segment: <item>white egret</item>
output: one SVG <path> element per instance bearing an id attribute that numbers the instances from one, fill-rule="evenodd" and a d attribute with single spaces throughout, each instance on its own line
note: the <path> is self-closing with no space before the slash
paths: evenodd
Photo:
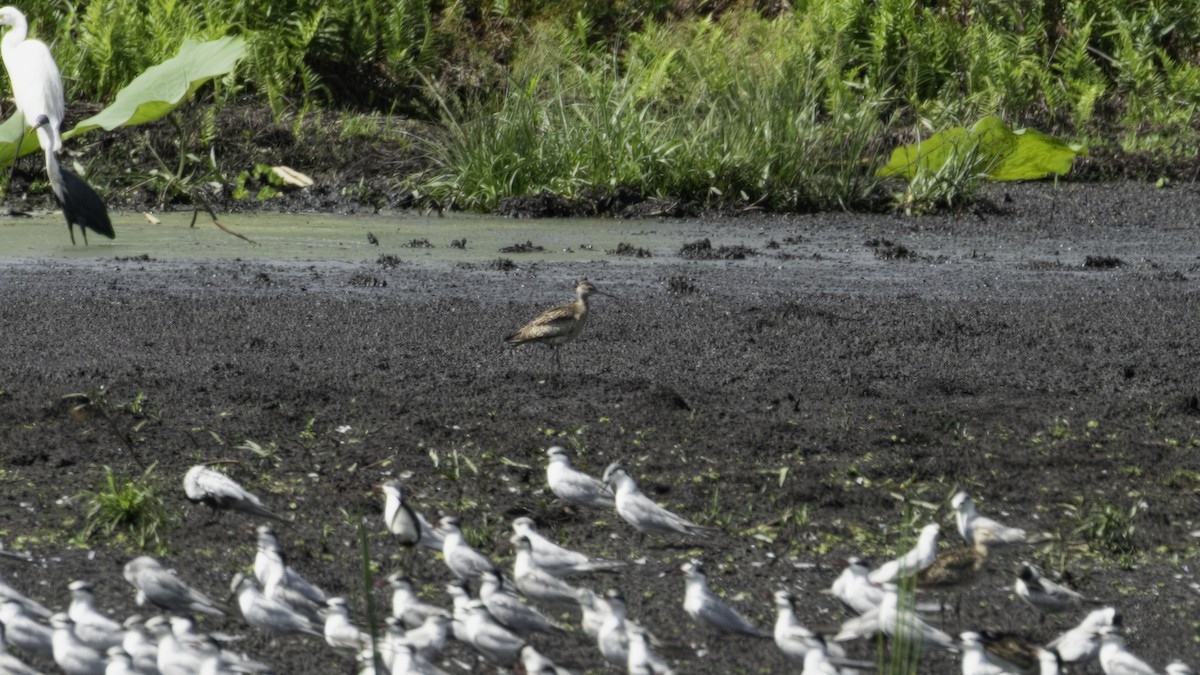
<path id="1" fill-rule="evenodd" d="M 78 225 L 87 244 L 87 228 L 111 239 L 115 236 L 105 205 L 97 193 L 79 177 L 59 166 L 57 156 L 62 147 L 60 128 L 64 115 L 65 105 L 60 72 L 46 44 L 36 39 L 27 39 L 28 25 L 25 17 L 15 6 L 0 7 L 0 25 L 12 26 L 0 41 L 0 55 L 11 82 L 17 113 L 22 119 L 22 132 L 15 147 L 6 194 L 11 184 L 17 158 L 28 129 L 34 128 L 45 156 L 47 174 L 51 187 L 67 221 L 69 233 L 74 244 L 73 226 Z"/>

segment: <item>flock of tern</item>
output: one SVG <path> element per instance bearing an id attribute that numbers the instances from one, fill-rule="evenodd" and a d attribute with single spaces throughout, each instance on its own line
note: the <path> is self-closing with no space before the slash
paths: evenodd
<path id="1" fill-rule="evenodd" d="M 392 590 L 391 614 L 376 627 L 356 623 L 345 598 L 329 596 L 288 565 L 273 528 L 258 525 L 257 552 L 250 573 L 233 575 L 229 596 L 246 625 L 274 638 L 311 635 L 354 657 L 359 674 L 434 674 L 446 672 L 435 663 L 451 639 L 468 646 L 482 662 L 535 675 L 560 675 L 570 672 L 530 642 L 534 635 L 592 643 L 597 662 L 638 675 L 675 673 L 679 659 L 646 628 L 629 616 L 623 596 L 616 589 L 598 593 L 579 579 L 622 571 L 629 562 L 597 559 L 565 548 L 539 532 L 534 521 L 524 516 L 512 522 L 515 557 L 510 573 L 468 542 L 457 517 L 444 514 L 434 525 L 405 501 L 402 483 L 391 479 L 379 487 L 384 496 L 383 520 L 394 541 L 410 551 L 409 569 L 386 578 Z M 844 644 L 883 636 L 889 648 L 945 650 L 958 653 L 964 675 L 1013 675 L 1079 672 L 1095 661 L 1106 675 L 1156 675 L 1160 672 L 1127 648 L 1118 611 L 1044 576 L 1036 567 L 1023 562 L 1014 581 L 1014 594 L 1043 615 L 1080 612 L 1082 621 L 1045 646 L 1025 644 L 1014 636 L 972 630 L 953 637 L 936 626 L 931 617 L 946 605 L 914 602 L 913 588 L 965 588 L 979 576 L 992 548 L 1026 543 L 1026 533 L 979 514 L 968 494 L 960 492 L 951 500 L 964 547 L 938 550 L 939 525 L 932 523 L 922 529 L 913 548 L 873 569 L 853 557 L 825 593 L 839 599 L 852 616 L 835 629 L 822 632 L 805 627 L 796 616 L 794 595 L 782 588 L 773 594 L 777 620 L 772 628 L 762 628 L 710 588 L 702 563 L 694 559 L 678 568 L 684 582 L 682 610 L 696 626 L 737 639 L 773 641 L 804 675 L 871 672 L 877 662 L 849 659 Z M 124 565 L 124 576 L 150 617 L 135 615 L 120 623 L 101 610 L 87 580 L 70 582 L 68 609 L 57 613 L 0 580 L 0 675 L 37 673 L 25 660 L 51 659 L 67 675 L 211 675 L 272 672 L 269 665 L 231 649 L 233 637 L 197 630 L 196 618 L 229 616 L 234 609 L 193 587 L 151 556 L 138 556 Z M 641 492 L 627 469 L 614 462 L 599 480 L 574 468 L 565 448 L 548 449 L 547 482 L 552 494 L 575 509 L 609 509 L 642 535 L 704 539 L 718 534 L 660 506 Z M 263 519 L 287 522 L 226 475 L 201 464 L 188 470 L 183 482 L 189 500 Z M 453 581 L 446 586 L 452 607 L 423 601 L 407 575 L 416 571 L 421 548 L 438 552 Z M 1167 675 L 1192 675 L 1190 667 L 1176 660 L 1161 671 Z"/>

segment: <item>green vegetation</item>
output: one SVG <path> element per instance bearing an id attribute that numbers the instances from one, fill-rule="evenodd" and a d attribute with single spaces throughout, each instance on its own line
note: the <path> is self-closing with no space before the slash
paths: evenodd
<path id="1" fill-rule="evenodd" d="M 77 496 L 84 499 L 86 524 L 78 537 L 79 544 L 86 545 L 99 533 L 107 540 L 124 538 L 137 549 L 152 549 L 155 553 L 162 554 L 166 551 L 167 545 L 164 537 L 173 523 L 161 496 L 153 483 L 153 472 L 155 465 L 151 464 L 139 477 L 117 477 L 109 466 L 104 466 L 104 478 L 95 490 L 84 492 Z"/>
<path id="2" fill-rule="evenodd" d="M 1113 154 L 1147 151 L 1162 172 L 1200 150 L 1195 111 L 1200 95 L 1200 58 L 1190 37 L 1200 33 L 1200 4 L 1122 0 L 992 0 L 967 4 L 909 0 L 800 2 L 769 17 L 745 2 L 712 16 L 683 3 L 637 0 L 616 3 L 517 1 L 501 3 L 375 2 L 184 0 L 109 0 L 80 7 L 39 1 L 26 6 L 34 35 L 50 42 L 65 77 L 68 100 L 105 102 L 146 68 L 173 55 L 186 38 L 244 37 L 249 53 L 236 78 L 223 78 L 204 90 L 208 109 L 249 102 L 305 135 L 304 117 L 323 110 L 352 111 L 374 119 L 413 115 L 436 124 L 410 131 L 419 158 L 393 179 L 393 185 L 432 205 L 488 210 L 505 197 L 547 191 L 583 201 L 621 189 L 700 204 L 788 210 L 905 208 L 916 211 L 965 204 L 980 183 L 976 162 L 954 162 L 947 173 L 914 177 L 907 189 L 874 173 L 894 147 L 994 115 L 1012 127 L 1028 127 Z M 321 120 L 378 135 L 380 126 L 359 115 L 319 115 Z M 233 185 L 233 177 L 255 168 L 250 164 L 210 171 L 203 179 Z M 212 120 L 187 127 L 202 132 L 201 146 L 213 142 Z M 180 155 L 212 153 L 180 141 Z"/>

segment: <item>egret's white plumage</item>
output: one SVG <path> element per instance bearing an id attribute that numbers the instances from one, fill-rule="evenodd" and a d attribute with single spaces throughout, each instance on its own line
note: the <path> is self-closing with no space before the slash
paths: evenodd
<path id="1" fill-rule="evenodd" d="M 28 24 L 24 15 L 15 6 L 0 7 L 0 24 L 12 27 L 0 40 L 0 57 L 9 76 L 18 113 L 22 119 L 22 136 L 17 141 L 18 149 L 23 143 L 26 129 L 34 127 L 45 158 L 48 179 L 56 198 L 63 210 L 73 245 L 75 240 L 73 226 L 78 224 L 87 244 L 86 227 L 110 239 L 115 236 L 106 208 L 99 196 L 80 178 L 60 167 L 56 155 L 63 148 L 60 127 L 66 110 L 60 72 L 46 44 L 38 40 L 28 39 Z"/>
<path id="2" fill-rule="evenodd" d="M 0 41 L 0 52 L 12 86 L 15 105 L 24 120 L 23 130 L 36 125 L 40 147 L 54 153 L 61 151 L 62 141 L 59 130 L 65 113 L 63 86 L 59 69 L 46 44 L 40 40 L 28 39 L 28 24 L 25 16 L 15 6 L 0 7 L 0 25 L 12 26 Z"/>

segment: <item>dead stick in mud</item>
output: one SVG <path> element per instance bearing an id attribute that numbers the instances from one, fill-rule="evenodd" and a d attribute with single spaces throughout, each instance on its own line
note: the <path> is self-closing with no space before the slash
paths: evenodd
<path id="1" fill-rule="evenodd" d="M 204 209 L 210 216 L 214 225 L 225 232 L 256 246 L 258 243 L 241 234 L 230 229 L 222 224 L 216 216 L 214 211 L 205 199 L 200 198 L 201 206 L 196 207 L 193 212 L 193 216 L 190 227 L 194 228 L 200 211 Z"/>

